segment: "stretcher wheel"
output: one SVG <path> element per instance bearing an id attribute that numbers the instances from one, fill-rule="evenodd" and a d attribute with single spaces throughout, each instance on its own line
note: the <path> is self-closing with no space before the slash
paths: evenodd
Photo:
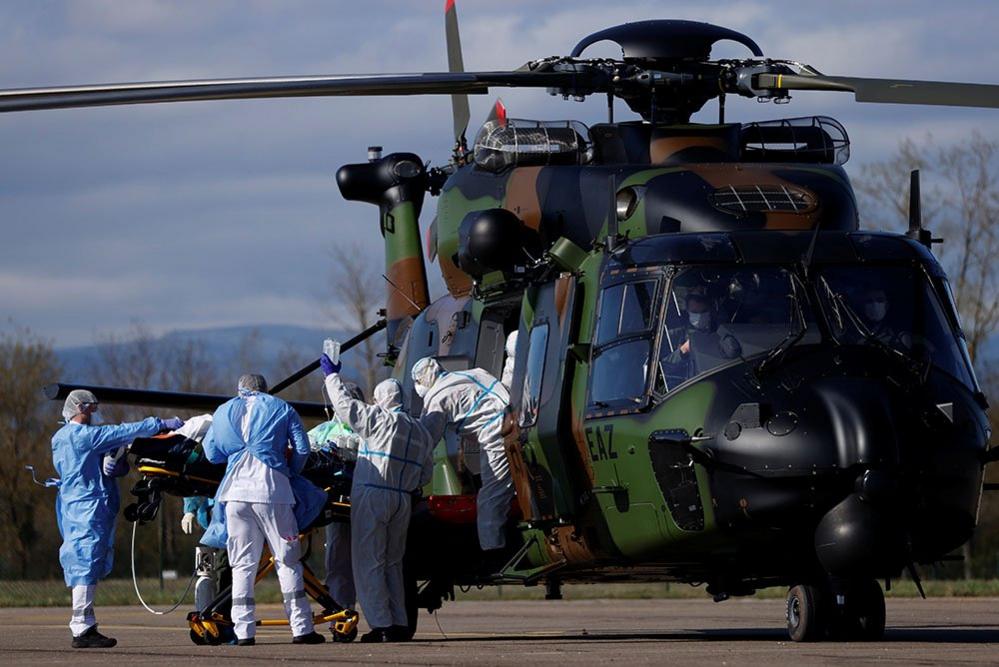
<path id="1" fill-rule="evenodd" d="M 347 643 L 354 641 L 358 634 L 358 630 L 356 626 L 346 633 L 340 633 L 335 630 L 331 630 L 332 638 L 332 642 Z"/>
<path id="2" fill-rule="evenodd" d="M 190 637 L 193 643 L 200 646 L 208 645 L 208 641 L 198 632 L 197 632 L 193 627 L 190 631 Z"/>

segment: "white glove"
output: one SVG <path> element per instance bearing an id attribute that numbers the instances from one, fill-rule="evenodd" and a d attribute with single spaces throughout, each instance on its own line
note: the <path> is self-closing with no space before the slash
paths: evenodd
<path id="1" fill-rule="evenodd" d="M 183 533 L 189 535 L 193 533 L 195 523 L 196 519 L 195 514 L 188 512 L 183 515 L 181 522 L 181 528 Z"/>

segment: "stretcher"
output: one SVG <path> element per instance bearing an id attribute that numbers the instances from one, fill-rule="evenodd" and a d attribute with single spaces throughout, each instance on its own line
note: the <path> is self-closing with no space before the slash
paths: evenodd
<path id="1" fill-rule="evenodd" d="M 206 460 L 198 443 L 178 434 L 136 439 L 129 450 L 141 477 L 131 491 L 137 500 L 126 507 L 124 513 L 127 520 L 145 523 L 156 518 L 164 495 L 183 497 L 197 496 L 214 497 L 225 472 L 225 464 L 213 464 Z M 303 549 L 302 565 L 306 593 L 322 610 L 312 618 L 315 624 L 330 623 L 333 642 L 351 642 L 357 637 L 358 611 L 338 605 L 307 562 L 315 532 L 333 521 L 350 522 L 350 485 L 349 464 L 333 452 L 323 450 L 310 453 L 302 475 L 327 492 L 327 502 L 319 516 L 299 536 Z M 232 593 L 231 584 L 224 587 L 204 610 L 190 612 L 187 617 L 192 641 L 200 645 L 216 645 L 230 642 L 235 638 L 230 613 Z M 275 563 L 266 546 L 258 566 L 255 582 L 259 582 L 273 571 Z M 263 619 L 256 622 L 258 626 L 288 626 L 288 619 Z"/>

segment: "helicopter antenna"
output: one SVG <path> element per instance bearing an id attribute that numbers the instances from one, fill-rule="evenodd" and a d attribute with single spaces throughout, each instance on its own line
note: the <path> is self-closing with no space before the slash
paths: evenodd
<path id="1" fill-rule="evenodd" d="M 920 243 L 930 249 L 934 243 L 943 243 L 943 238 L 932 238 L 932 233 L 923 227 L 922 220 L 921 205 L 920 174 L 919 169 L 910 171 L 909 216 L 909 223 L 906 236 Z"/>
<path id="2" fill-rule="evenodd" d="M 390 279 L 383 273 L 382 276 L 390 286 L 394 288 L 405 299 L 419 312 L 423 311 L 423 307 L 418 305 L 398 286 Z"/>
<path id="3" fill-rule="evenodd" d="M 468 97 L 466 93 L 456 93 L 451 95 L 455 144 L 453 151 L 454 160 L 459 166 L 466 163 L 468 152 L 466 131 L 470 118 L 470 111 Z M 455 0 L 445 0 L 445 33 L 449 73 L 460 73 L 464 72 L 463 60 Z"/>

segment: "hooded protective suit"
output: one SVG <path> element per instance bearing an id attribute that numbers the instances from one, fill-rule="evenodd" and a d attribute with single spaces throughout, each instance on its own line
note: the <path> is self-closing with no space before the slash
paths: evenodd
<path id="1" fill-rule="evenodd" d="M 422 393 L 424 402 L 424 423 L 436 443 L 443 435 L 446 429 L 451 429 L 459 436 L 476 438 L 480 446 L 480 469 L 482 485 L 477 494 L 477 526 L 480 545 L 483 550 L 501 549 L 505 546 L 504 529 L 514 492 L 510 471 L 501 433 L 504 413 L 509 403 L 509 392 L 497 379 L 483 369 L 446 372 L 435 358 L 425 357 L 413 365 L 412 374 L 417 392 Z"/>
<path id="2" fill-rule="evenodd" d="M 225 505 L 215 513 L 207 536 L 216 525 L 215 515 L 223 515 L 228 536 L 226 541 L 233 582 L 232 618 L 237 639 L 255 636 L 255 601 L 253 597 L 254 580 L 265 540 L 273 554 L 289 620 L 294 636 L 308 635 L 314 631 L 311 613 L 304 588 L 298 525 L 308 526 L 325 504 L 325 493 L 299 475 L 310 452 L 309 443 L 297 413 L 281 399 L 260 392 L 241 390 L 240 395 L 224 404 L 216 411 L 203 444 L 206 457 L 213 463 L 227 462 L 227 469 L 216 498 L 216 506 Z M 285 455 L 289 440 L 293 446 L 290 465 Z"/>
<path id="3" fill-rule="evenodd" d="M 402 411 L 402 390 L 397 380 L 385 380 L 374 389 L 374 406 L 350 398 L 338 373 L 326 377 L 326 388 L 337 416 L 366 442 L 359 451 L 351 489 L 351 541 L 352 561 L 358 596 L 368 624 L 373 630 L 408 625 L 402 567 L 411 509 L 411 494 L 428 481 L 432 468 L 431 454 L 434 442 L 420 422 Z"/>
<path id="4" fill-rule="evenodd" d="M 505 343 L 505 355 L 506 353 L 501 381 L 508 392 L 512 390 L 512 383 L 515 366 L 516 349 L 518 337 L 518 330 L 514 330 L 508 336 Z"/>

